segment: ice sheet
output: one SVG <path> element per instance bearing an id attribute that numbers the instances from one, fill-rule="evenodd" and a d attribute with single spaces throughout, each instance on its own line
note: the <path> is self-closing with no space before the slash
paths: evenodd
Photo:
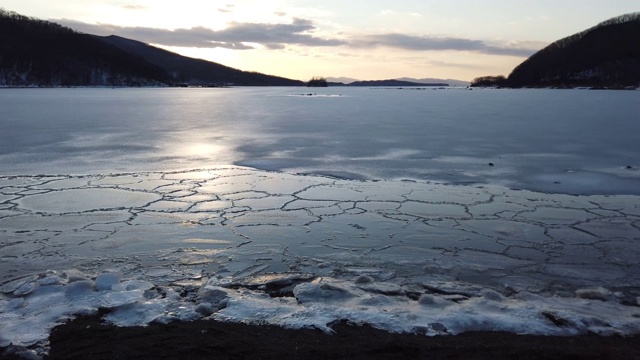
<path id="1" fill-rule="evenodd" d="M 0 174 L 14 175 L 111 173 L 192 169 L 232 164 L 267 170 L 365 180 L 433 180 L 459 184 L 494 184 L 545 192 L 583 194 L 640 194 L 640 143 L 637 139 L 638 92 L 532 89 L 490 91 L 457 89 L 453 88 L 441 91 L 401 91 L 364 88 L 316 89 L 313 96 L 300 96 L 300 88 L 265 87 L 261 88 L 209 89 L 15 89 L 3 91 L 0 101 Z M 163 178 L 142 188 L 136 176 L 120 179 L 121 184 L 142 190 L 162 185 Z M 65 179 L 58 179 L 60 186 L 68 186 Z"/>
<path id="2" fill-rule="evenodd" d="M 640 333 L 640 250 L 640 199 L 634 195 L 580 196 L 519 191 L 499 186 L 459 186 L 417 181 L 350 181 L 326 177 L 269 172 L 240 167 L 220 167 L 203 170 L 82 175 L 0 176 L 0 277 L 0 347 L 12 343 L 45 351 L 49 329 L 75 315 L 95 312 L 100 306 L 111 309 L 104 319 L 123 326 L 201 318 L 276 324 L 292 327 L 316 327 L 329 331 L 330 322 L 342 319 L 369 323 L 382 329 L 425 334 L 453 334 L 473 330 L 503 330 L 521 333 L 574 335 L 589 332 L 608 334 Z"/>

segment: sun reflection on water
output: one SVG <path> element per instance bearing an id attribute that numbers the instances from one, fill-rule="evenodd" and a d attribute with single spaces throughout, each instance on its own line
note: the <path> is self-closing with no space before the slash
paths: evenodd
<path id="1" fill-rule="evenodd" d="M 210 156 L 214 155 L 218 153 L 222 150 L 222 146 L 212 144 L 204 143 L 192 143 L 185 147 L 185 155 L 191 156 L 204 157 Z"/>

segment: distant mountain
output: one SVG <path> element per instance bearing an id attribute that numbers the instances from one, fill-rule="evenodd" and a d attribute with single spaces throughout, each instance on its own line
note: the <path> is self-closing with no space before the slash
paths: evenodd
<path id="1" fill-rule="evenodd" d="M 414 82 L 397 80 L 393 79 L 387 80 L 362 81 L 352 82 L 346 86 L 395 86 L 393 87 L 402 86 L 408 87 L 419 86 L 449 86 L 449 83 L 418 83 Z"/>
<path id="2" fill-rule="evenodd" d="M 418 85 L 411 84 L 403 86 L 426 86 L 420 84 L 447 84 L 450 86 L 468 86 L 470 82 L 465 81 L 450 79 L 444 79 L 428 78 L 418 79 L 405 77 L 394 79 L 396 81 L 403 81 L 413 83 L 417 83 Z M 330 86 L 339 86 L 350 85 L 353 83 L 361 82 L 361 80 L 345 77 L 327 77 Z M 386 86 L 397 86 L 395 85 L 383 85 Z M 376 86 L 374 85 L 363 85 L 366 86 Z"/>
<path id="3" fill-rule="evenodd" d="M 347 84 L 360 80 L 356 79 L 347 77 L 328 77 L 326 78 L 329 83 L 338 83 Z"/>
<path id="4" fill-rule="evenodd" d="M 144 44 L 140 42 L 115 36 L 103 37 L 80 33 L 55 23 L 27 17 L 0 9 L 0 86 L 156 86 L 197 85 L 202 86 L 227 84 L 257 86 L 271 85 L 302 86 L 304 82 L 253 72 L 246 72 L 203 60 L 189 58 Z"/>
<path id="5" fill-rule="evenodd" d="M 480 85 L 484 82 L 495 80 L 495 85 L 513 87 L 580 87 L 613 88 L 635 88 L 640 86 L 640 13 L 632 13 L 608 20 L 584 31 L 557 41 L 537 52 L 515 68 L 507 78 L 498 76 L 494 77 L 482 77 L 474 80 L 473 85 Z"/>
<path id="6" fill-rule="evenodd" d="M 418 83 L 446 83 L 450 86 L 454 86 L 465 87 L 471 83 L 469 81 L 465 81 L 452 79 L 445 79 L 429 78 L 425 78 L 417 79 L 413 78 L 403 77 L 396 80 Z"/>

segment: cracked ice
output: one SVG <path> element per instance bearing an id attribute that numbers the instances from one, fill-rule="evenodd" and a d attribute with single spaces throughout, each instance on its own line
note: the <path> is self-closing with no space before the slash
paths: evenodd
<path id="1" fill-rule="evenodd" d="M 519 191 L 493 185 L 459 186 L 428 182 L 343 180 L 330 177 L 276 173 L 240 167 L 221 167 L 190 171 L 79 175 L 0 176 L 0 323 L 0 345 L 44 343 L 52 326 L 75 315 L 109 307 L 108 321 L 121 325 L 139 325 L 153 321 L 188 320 L 205 317 L 232 321 L 269 322 L 295 328 L 313 326 L 327 330 L 332 320 L 348 319 L 395 331 L 453 334 L 470 330 L 504 330 L 522 333 L 575 334 L 589 331 L 605 334 L 640 333 L 640 247 L 640 200 L 634 195 L 598 195 L 580 196 Z"/>

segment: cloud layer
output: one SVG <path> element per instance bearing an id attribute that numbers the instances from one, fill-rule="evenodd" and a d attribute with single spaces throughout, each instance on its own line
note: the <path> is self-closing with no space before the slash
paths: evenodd
<path id="1" fill-rule="evenodd" d="M 188 29 L 178 29 L 174 30 L 140 27 L 126 27 L 104 24 L 88 24 L 72 20 L 62 19 L 57 22 L 82 32 L 100 35 L 116 35 L 137 40 L 148 43 L 180 47 L 214 48 L 218 47 L 241 50 L 256 48 L 250 44 L 259 44 L 269 49 L 280 49 L 288 45 L 317 46 L 335 46 L 344 45 L 344 41 L 332 39 L 323 39 L 310 34 L 316 28 L 310 20 L 296 18 L 289 24 L 236 23 L 232 23 L 225 29 L 218 31 L 203 27 L 195 27 Z"/>
<path id="2" fill-rule="evenodd" d="M 380 47 L 381 46 L 413 51 L 440 51 L 444 50 L 463 51 L 468 51 L 486 54 L 495 55 L 517 56 L 524 57 L 529 56 L 538 50 L 530 48 L 508 47 L 501 47 L 489 44 L 483 41 L 460 38 L 444 37 L 439 38 L 423 36 L 418 36 L 394 33 L 387 34 L 367 35 L 355 38 L 350 43 L 351 46 L 364 48 Z"/>
<path id="3" fill-rule="evenodd" d="M 524 57 L 529 56 L 542 47 L 536 47 L 519 44 L 500 46 L 493 45 L 481 40 L 449 37 L 433 37 L 395 33 L 355 35 L 344 38 L 323 38 L 313 35 L 316 27 L 311 20 L 295 18 L 288 24 L 256 23 L 242 23 L 234 22 L 222 30 L 214 30 L 203 27 L 195 27 L 188 29 L 177 29 L 173 30 L 141 27 L 126 27 L 104 24 L 90 24 L 64 19 L 55 21 L 79 31 L 99 35 L 117 35 L 149 43 L 168 46 L 208 48 L 223 48 L 240 50 L 255 49 L 256 43 L 269 49 L 282 49 L 289 45 L 316 47 L 324 47 L 339 46 L 363 49 L 369 49 L 381 47 L 395 48 L 410 51 L 467 51 L 485 54 Z"/>

